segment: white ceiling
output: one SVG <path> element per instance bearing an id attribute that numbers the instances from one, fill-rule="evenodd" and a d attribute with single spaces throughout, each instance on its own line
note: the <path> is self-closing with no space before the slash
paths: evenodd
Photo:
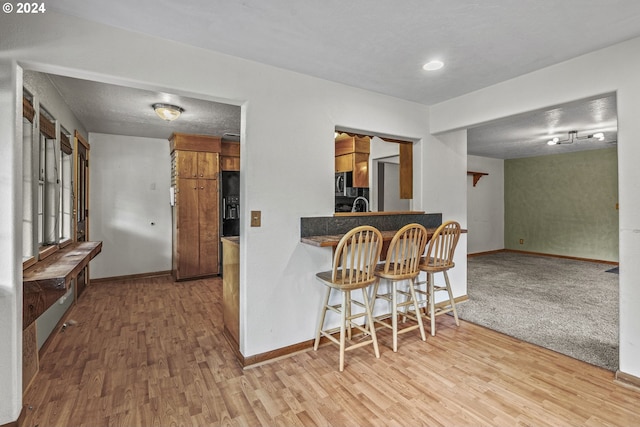
<path id="1" fill-rule="evenodd" d="M 277 0 L 187 0 L 179 2 L 164 0 L 111 1 L 93 0 L 57 0 L 46 6 L 51 10 L 134 31 L 169 39 L 421 103 L 431 105 L 640 35 L 640 2 L 633 0 L 588 1 L 582 0 L 548 0 L 526 1 L 500 0 L 464 1 L 426 0 L 341 0 L 305 1 Z M 611 123 L 587 121 L 593 118 L 567 113 L 573 108 L 584 111 L 590 107 L 571 104 L 563 109 L 552 128 L 544 113 L 537 112 L 530 118 L 538 123 L 534 129 L 525 115 L 514 118 L 513 125 L 498 123 L 511 134 L 539 135 L 542 127 L 552 133 L 561 130 L 600 128 Z M 470 133 L 470 145 L 480 145 L 482 140 L 474 140 L 476 133 L 497 142 L 514 145 L 513 137 L 483 126 Z M 434 72 L 425 72 L 420 66 L 434 57 L 443 60 L 446 67 Z M 484 147 L 485 155 L 505 157 Z M 505 148 L 509 153 L 516 148 Z M 574 116 L 575 123 L 567 121 Z"/>
<path id="2" fill-rule="evenodd" d="M 240 107 L 170 94 L 163 92 L 156 92 L 54 75 L 49 75 L 52 82 L 76 116 L 89 132 L 168 139 L 173 132 L 214 135 L 221 136 L 229 133 L 239 135 L 240 129 Z M 156 103 L 166 103 L 179 106 L 185 110 L 178 119 L 170 122 L 161 120 L 155 113 L 151 106 Z M 238 140 L 238 137 L 229 137 L 228 140 Z"/>
<path id="3" fill-rule="evenodd" d="M 615 93 L 567 103 L 524 114 L 516 115 L 468 129 L 467 138 L 467 150 L 468 154 L 486 157 L 508 159 L 567 153 L 577 151 L 607 148 L 617 145 L 617 114 Z M 546 142 L 557 136 L 561 141 L 567 140 L 569 131 L 578 131 L 578 138 L 599 132 L 604 133 L 604 140 L 590 139 L 579 139 L 572 143 L 549 146 Z"/>

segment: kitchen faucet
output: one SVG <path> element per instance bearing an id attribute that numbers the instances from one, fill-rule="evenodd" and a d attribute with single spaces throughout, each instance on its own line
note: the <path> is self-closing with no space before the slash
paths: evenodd
<path id="1" fill-rule="evenodd" d="M 365 211 L 363 212 L 368 212 L 369 210 L 369 203 L 367 199 L 366 198 L 362 196 L 358 196 L 354 201 L 352 207 L 351 212 L 356 212 L 356 209 L 357 203 L 359 200 L 363 200 L 365 205 Z"/>

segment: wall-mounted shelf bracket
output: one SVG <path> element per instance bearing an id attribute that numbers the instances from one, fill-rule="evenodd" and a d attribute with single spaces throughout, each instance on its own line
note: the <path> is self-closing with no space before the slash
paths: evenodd
<path id="1" fill-rule="evenodd" d="M 467 175 L 472 175 L 473 177 L 473 186 L 475 187 L 477 183 L 480 179 L 483 176 L 488 175 L 488 173 L 471 171 L 467 171 Z"/>

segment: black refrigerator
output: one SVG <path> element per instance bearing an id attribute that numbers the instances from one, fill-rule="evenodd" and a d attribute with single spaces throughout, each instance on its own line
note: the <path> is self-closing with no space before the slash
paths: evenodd
<path id="1" fill-rule="evenodd" d="M 240 232 L 240 206 L 239 202 L 240 192 L 240 172 L 236 171 L 222 171 L 221 176 L 222 176 L 221 185 L 221 216 L 220 214 L 221 221 L 220 228 L 222 236 L 239 236 Z"/>

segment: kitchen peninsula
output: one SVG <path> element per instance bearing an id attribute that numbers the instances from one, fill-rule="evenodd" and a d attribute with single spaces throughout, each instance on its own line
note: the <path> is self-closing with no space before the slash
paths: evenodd
<path id="1" fill-rule="evenodd" d="M 301 242 L 307 244 L 318 247 L 330 247 L 335 248 L 343 235 L 351 229 L 361 225 L 372 225 L 381 231 L 384 243 L 381 258 L 386 259 L 386 249 L 396 232 L 405 225 L 411 223 L 418 223 L 426 227 L 430 236 L 442 223 L 442 214 L 438 213 L 427 214 L 420 212 L 374 212 L 351 214 L 336 214 L 330 217 L 301 217 Z"/>
<path id="2" fill-rule="evenodd" d="M 384 262 L 387 258 L 390 245 L 400 229 L 409 224 L 416 223 L 423 225 L 427 232 L 427 240 L 430 242 L 442 224 L 442 214 L 425 214 L 421 212 L 398 212 L 394 213 L 373 213 L 369 216 L 364 213 L 348 216 L 336 214 L 332 217 L 301 218 L 301 243 L 317 247 L 331 248 L 334 256 L 339 253 L 335 251 L 342 239 L 350 230 L 358 226 L 369 225 L 377 228 L 381 232 L 382 242 L 379 260 Z M 449 280 L 445 275 L 449 295 L 448 299 L 437 301 L 432 294 L 430 306 L 431 313 L 438 313 L 434 310 L 442 310 L 441 313 L 449 311 L 449 303 L 454 300 L 456 305 L 469 299 L 465 293 L 454 298 L 449 284 Z M 435 314 L 431 314 L 431 330 L 435 331 L 433 320 Z M 428 278 L 423 281 L 418 281 L 415 286 L 427 284 Z M 432 290 L 426 289 L 419 291 L 426 296 Z M 436 247 L 440 246 L 441 240 L 437 239 L 433 242 Z M 336 263 L 340 263 L 340 259 L 334 258 L 334 275 Z M 428 300 L 424 299 L 417 304 L 426 304 Z M 430 249 L 428 253 L 436 257 Z M 434 284 L 434 288 L 439 288 L 439 286 Z M 468 231 L 463 229 L 462 234 Z M 424 257 L 424 253 L 419 256 Z M 346 268 L 343 264 L 342 268 Z"/>
<path id="3" fill-rule="evenodd" d="M 386 249 L 397 231 L 409 223 L 419 223 L 427 229 L 429 239 L 442 223 L 442 214 L 437 213 L 414 212 L 378 212 L 343 214 L 336 213 L 333 217 L 301 217 L 301 242 L 316 247 L 328 247 L 335 248 L 344 234 L 353 228 L 362 225 L 372 225 L 380 230 L 383 238 L 383 247 L 381 259 L 386 259 Z M 467 229 L 463 229 L 461 233 L 466 233 Z"/>

